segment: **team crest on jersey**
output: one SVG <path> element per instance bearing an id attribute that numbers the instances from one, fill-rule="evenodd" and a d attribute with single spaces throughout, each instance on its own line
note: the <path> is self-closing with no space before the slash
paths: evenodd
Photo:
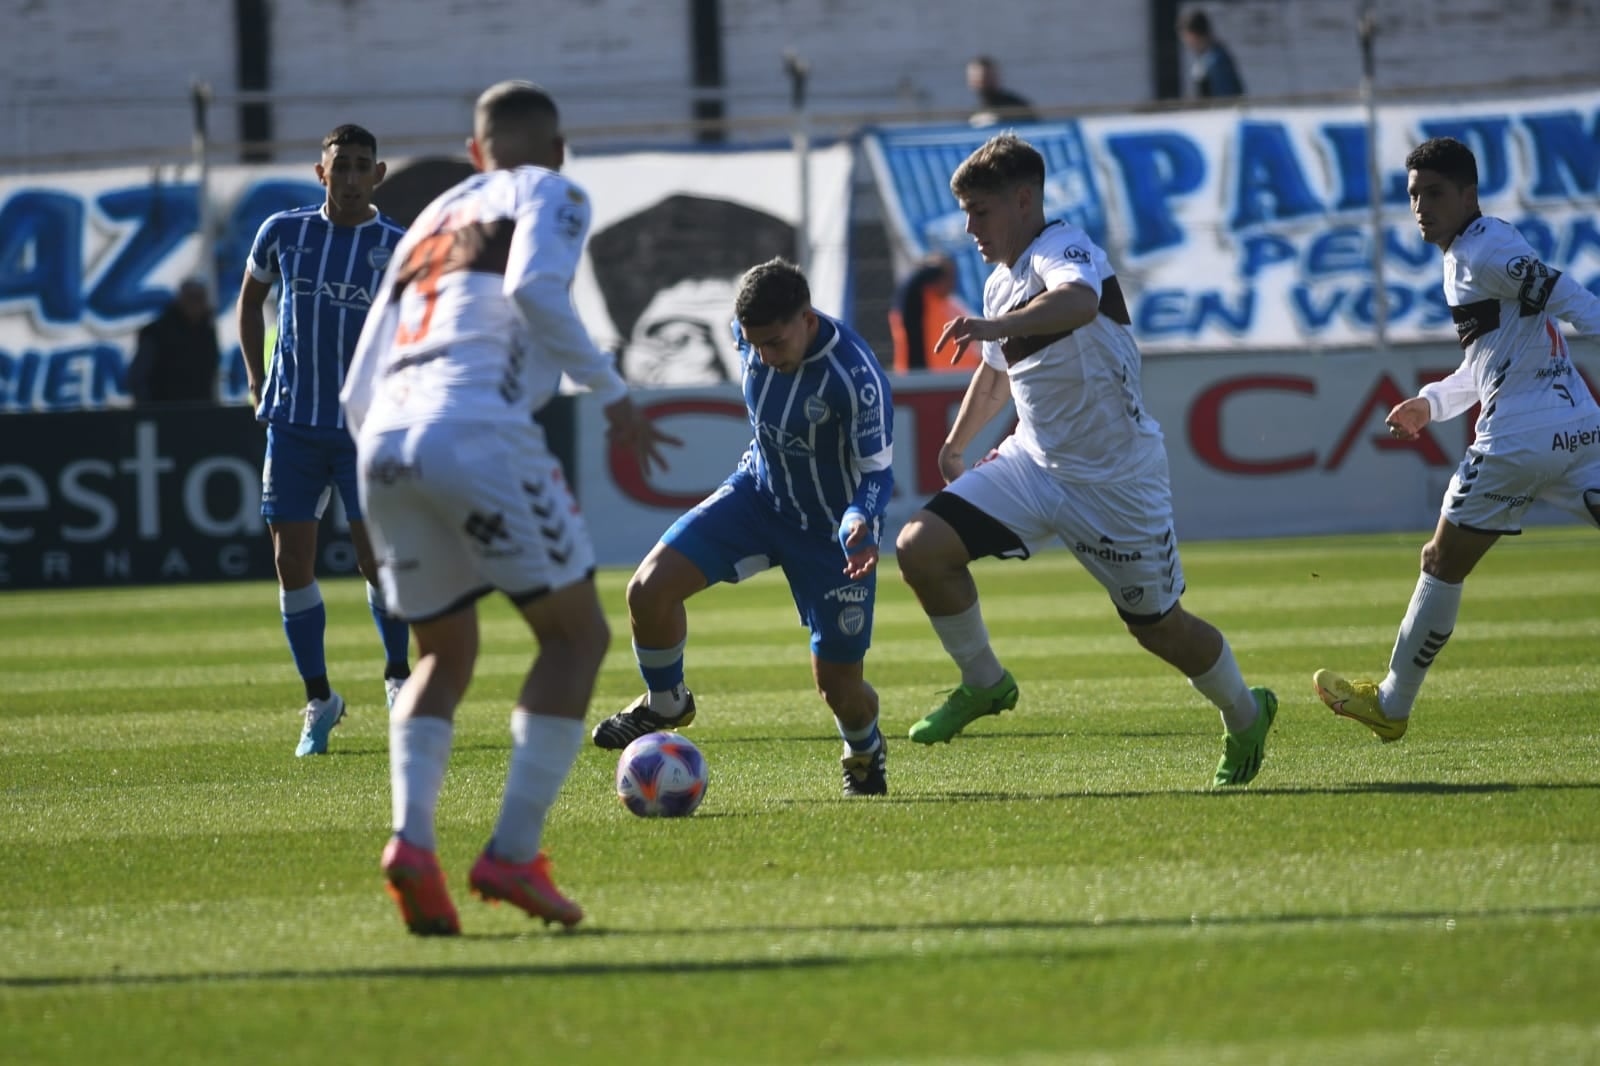
<path id="1" fill-rule="evenodd" d="M 388 265 L 392 257 L 392 249 L 381 246 L 370 249 L 367 255 L 367 261 L 372 270 L 381 271 Z"/>
<path id="2" fill-rule="evenodd" d="M 568 185 L 566 188 L 566 195 L 569 200 L 576 204 L 581 204 L 585 202 L 585 197 L 583 193 L 574 186 Z"/>
<path id="3" fill-rule="evenodd" d="M 1125 602 L 1130 606 L 1136 606 L 1142 601 L 1144 594 L 1144 590 L 1138 586 L 1130 585 L 1121 587 L 1120 593 Z"/>
<path id="4" fill-rule="evenodd" d="M 583 221 L 581 212 L 574 206 L 565 204 L 557 209 L 557 223 L 560 231 L 568 240 L 576 240 L 582 231 Z"/>
<path id="5" fill-rule="evenodd" d="M 1523 282 L 1519 293 L 1520 315 L 1526 318 L 1543 310 L 1561 273 L 1548 267 L 1533 256 L 1518 256 L 1507 263 L 1506 271 L 1511 278 Z"/>
<path id="6" fill-rule="evenodd" d="M 837 623 L 839 630 L 847 636 L 855 636 L 860 634 L 865 627 L 866 617 L 865 610 L 859 606 L 852 605 L 846 607 L 838 613 Z"/>
<path id="7" fill-rule="evenodd" d="M 826 402 L 819 397 L 813 395 L 806 398 L 803 403 L 803 415 L 810 424 L 820 424 L 826 421 L 829 415 L 829 410 Z"/>

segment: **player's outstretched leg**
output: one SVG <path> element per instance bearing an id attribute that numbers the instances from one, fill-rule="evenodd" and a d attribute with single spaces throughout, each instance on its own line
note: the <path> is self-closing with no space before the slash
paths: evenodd
<path id="1" fill-rule="evenodd" d="M 1390 717 L 1385 714 L 1378 685 L 1370 680 L 1348 679 L 1328 669 L 1318 669 L 1313 676 L 1313 683 L 1320 698 L 1335 714 L 1358 722 L 1367 727 L 1387 744 L 1402 739 L 1408 729 L 1409 717 Z"/>
<path id="2" fill-rule="evenodd" d="M 409 844 L 397 834 L 391 838 L 383 853 L 381 867 L 387 882 L 386 889 L 398 906 L 408 930 L 417 935 L 457 935 L 461 932 L 458 915 L 445 884 L 445 879 L 434 852 Z"/>
<path id="3" fill-rule="evenodd" d="M 983 688 L 962 684 L 948 694 L 943 704 L 910 728 L 909 735 L 912 741 L 923 744 L 948 742 L 978 718 L 997 714 L 1016 707 L 1020 689 L 1008 669 L 996 684 Z"/>
<path id="4" fill-rule="evenodd" d="M 1249 691 L 1258 708 L 1258 715 L 1251 725 L 1238 733 L 1224 731 L 1224 752 L 1217 766 L 1214 778 L 1214 787 L 1224 787 L 1248 784 L 1257 776 L 1264 760 L 1266 738 L 1275 720 L 1278 702 L 1274 692 L 1264 687 L 1252 687 Z"/>
<path id="5" fill-rule="evenodd" d="M 329 747 L 329 739 L 332 729 L 339 724 L 345 713 L 345 702 L 337 692 L 331 692 L 326 699 L 311 698 L 303 710 L 304 725 L 295 753 L 298 757 L 326 754 Z"/>

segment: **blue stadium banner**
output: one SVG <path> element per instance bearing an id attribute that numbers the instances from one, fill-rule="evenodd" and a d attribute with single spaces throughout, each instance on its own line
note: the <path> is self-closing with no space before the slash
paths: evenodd
<path id="1" fill-rule="evenodd" d="M 1468 144 L 1478 157 L 1482 208 L 1517 225 L 1544 260 L 1600 293 L 1600 90 L 1577 93 L 1457 102 L 1383 104 L 1377 109 L 1376 144 L 1382 209 L 1376 232 L 1371 221 L 1367 120 L 1360 106 L 1234 107 L 1134 115 L 1103 115 L 1023 126 L 1017 132 L 1042 152 L 1051 176 L 1044 195 L 1048 213 L 1079 223 L 1107 249 L 1129 295 L 1134 329 L 1147 351 L 1313 350 L 1371 344 L 1380 312 L 1374 252 L 1381 250 L 1389 342 L 1450 342 L 1454 335 L 1442 294 L 1439 250 L 1423 243 L 1409 214 L 1404 160 L 1411 147 L 1432 136 L 1452 136 Z M 987 268 L 977 260 L 947 181 L 957 165 L 996 129 L 887 129 L 867 135 L 866 149 L 902 251 L 912 256 L 940 249 L 957 257 L 963 300 L 978 307 Z"/>
<path id="2" fill-rule="evenodd" d="M 243 404 L 246 385 L 233 311 L 251 242 L 262 222 L 275 212 L 323 201 L 310 158 L 304 164 L 212 167 L 204 195 L 216 232 L 209 248 L 199 240 L 202 194 L 191 167 L 155 170 L 130 168 L 55 174 L 0 176 L 0 413 L 112 409 L 128 403 L 127 371 L 139 329 L 159 315 L 185 277 L 207 280 L 217 295 L 215 326 L 222 353 L 218 400 Z M 592 337 L 615 354 L 625 376 L 638 385 L 704 385 L 737 379 L 737 360 L 728 326 L 738 275 L 764 258 L 799 255 L 802 217 L 806 219 L 809 276 L 816 306 L 834 315 L 849 316 L 848 207 L 854 152 L 843 142 L 812 149 L 804 182 L 789 149 L 695 150 L 576 157 L 563 169 L 593 197 L 591 241 L 574 284 L 574 302 Z M 407 225 L 427 202 L 473 170 L 463 159 L 389 160 L 388 178 L 374 192 L 378 208 Z"/>

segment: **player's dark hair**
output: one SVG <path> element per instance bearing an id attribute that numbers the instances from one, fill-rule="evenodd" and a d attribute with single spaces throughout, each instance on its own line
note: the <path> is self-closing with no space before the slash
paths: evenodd
<path id="1" fill-rule="evenodd" d="M 1201 37 L 1210 37 L 1212 33 L 1212 27 L 1208 15 L 1202 10 L 1192 10 L 1181 19 L 1179 25 L 1180 29 Z"/>
<path id="2" fill-rule="evenodd" d="M 956 170 L 950 180 L 951 191 L 959 199 L 974 194 L 998 192 L 1023 183 L 1042 188 L 1045 180 L 1045 166 L 1042 156 L 1027 142 L 1009 131 L 992 137 L 968 157 Z"/>
<path id="3" fill-rule="evenodd" d="M 1460 187 L 1478 184 L 1478 174 L 1475 156 L 1465 144 L 1451 137 L 1435 137 L 1421 143 L 1408 154 L 1405 160 L 1405 166 L 1408 171 L 1425 170 L 1436 172 Z"/>
<path id="4" fill-rule="evenodd" d="M 355 146 L 368 148 L 376 159 L 378 149 L 376 136 L 363 127 L 353 124 L 343 124 L 333 129 L 322 139 L 321 146 L 323 152 L 334 146 Z"/>
<path id="5" fill-rule="evenodd" d="M 788 320 L 811 305 L 811 296 L 806 277 L 795 264 L 781 258 L 774 258 L 749 269 L 741 277 L 735 303 L 736 320 L 745 327 L 761 327 Z"/>
<path id="6" fill-rule="evenodd" d="M 559 112 L 553 97 L 541 87 L 528 81 L 512 80 L 498 83 L 485 90 L 478 98 L 475 105 L 475 128 L 481 132 L 501 125 L 521 123 L 533 118 L 546 118 L 554 122 L 559 122 Z"/>

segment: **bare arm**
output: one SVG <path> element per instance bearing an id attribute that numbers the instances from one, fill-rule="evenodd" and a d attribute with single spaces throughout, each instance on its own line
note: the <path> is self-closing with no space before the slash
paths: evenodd
<path id="1" fill-rule="evenodd" d="M 245 367 L 252 407 L 258 407 L 265 376 L 265 327 L 262 313 L 272 285 L 257 280 L 247 272 L 244 277 L 236 309 L 237 328 Z"/>
<path id="2" fill-rule="evenodd" d="M 1072 283 L 1042 292 L 1024 306 L 992 317 L 962 316 L 947 323 L 934 349 L 940 352 L 947 343 L 954 342 L 956 346 L 950 362 L 958 361 L 972 342 L 999 341 L 1007 338 L 1058 334 L 1080 328 L 1092 321 L 1098 313 L 1099 297 L 1087 285 Z"/>
<path id="3" fill-rule="evenodd" d="M 978 433 L 1009 403 L 1011 396 L 1009 375 L 983 362 L 975 372 L 945 441 L 940 448 L 938 459 L 941 473 L 948 484 L 965 470 L 964 453 Z"/>

